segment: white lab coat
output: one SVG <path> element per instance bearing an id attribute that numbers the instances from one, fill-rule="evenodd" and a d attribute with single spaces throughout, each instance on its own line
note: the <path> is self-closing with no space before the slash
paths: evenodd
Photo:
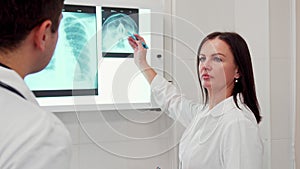
<path id="1" fill-rule="evenodd" d="M 252 112 L 247 107 L 242 104 L 240 100 L 238 102 L 241 110 L 237 108 L 233 100 L 233 97 L 229 97 L 210 110 L 207 108 L 203 108 L 201 104 L 193 102 L 184 98 L 180 92 L 174 86 L 170 84 L 163 78 L 157 75 L 153 80 L 151 84 L 151 87 L 153 94 L 155 100 L 168 115 L 175 120 L 179 120 L 186 128 L 186 129 L 182 136 L 179 146 L 179 156 L 180 164 L 182 169 L 263 169 L 263 147 L 256 120 Z"/>
<path id="2" fill-rule="evenodd" d="M 27 100 L 6 89 L 0 87 L 0 169 L 66 169 L 70 168 L 71 152 L 71 141 L 70 134 L 60 120 L 53 114 L 45 111 L 40 108 L 32 92 L 28 88 L 21 77 L 15 72 L 15 71 L 1 67 L 0 68 L 0 80 L 19 91 Z"/>

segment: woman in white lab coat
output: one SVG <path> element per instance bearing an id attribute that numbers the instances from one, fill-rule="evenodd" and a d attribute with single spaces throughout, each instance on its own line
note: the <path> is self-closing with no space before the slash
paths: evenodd
<path id="1" fill-rule="evenodd" d="M 202 91 L 204 104 L 193 102 L 184 98 L 176 88 L 162 77 L 156 74 L 155 70 L 150 67 L 146 60 L 146 54 L 147 50 L 143 46 L 144 40 L 140 35 L 135 35 L 138 40 L 129 37 L 129 42 L 134 50 L 135 62 L 151 85 L 152 92 L 156 101 L 167 114 L 174 119 L 178 119 L 186 128 L 179 145 L 179 153 L 180 167 L 183 169 L 262 169 L 262 165 L 263 147 L 259 132 L 258 124 L 261 119 L 258 102 L 256 96 L 250 52 L 244 39 L 236 33 L 230 32 L 214 32 L 205 37 L 201 43 L 198 52 L 198 75 Z"/>

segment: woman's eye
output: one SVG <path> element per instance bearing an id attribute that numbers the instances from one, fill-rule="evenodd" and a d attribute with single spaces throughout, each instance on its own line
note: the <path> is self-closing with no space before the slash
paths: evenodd
<path id="1" fill-rule="evenodd" d="M 222 62 L 222 59 L 221 58 L 216 56 L 215 58 L 214 56 L 214 61 L 218 62 Z"/>
<path id="2" fill-rule="evenodd" d="M 206 58 L 202 56 L 203 57 L 199 57 L 199 62 L 203 62 L 207 59 Z"/>

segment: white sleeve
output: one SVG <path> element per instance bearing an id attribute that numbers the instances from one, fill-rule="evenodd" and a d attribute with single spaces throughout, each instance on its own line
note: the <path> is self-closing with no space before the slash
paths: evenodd
<path id="1" fill-rule="evenodd" d="M 263 156 L 263 148 L 261 140 L 259 134 L 258 127 L 254 125 L 251 121 L 247 120 L 237 120 L 228 125 L 229 126 L 224 129 L 224 133 L 223 138 L 221 142 L 221 158 L 225 169 L 263 169 L 263 164 L 262 160 Z"/>
<path id="2" fill-rule="evenodd" d="M 201 105 L 191 101 L 191 100 L 186 99 L 182 94 L 175 86 L 171 84 L 162 77 L 158 75 L 156 75 L 151 84 L 152 94 L 155 101 L 160 107 L 163 111 L 167 113 L 174 121 L 178 120 L 180 121 L 182 125 L 187 126 L 191 121 L 193 119 L 197 112 L 201 111 L 202 107 Z"/>

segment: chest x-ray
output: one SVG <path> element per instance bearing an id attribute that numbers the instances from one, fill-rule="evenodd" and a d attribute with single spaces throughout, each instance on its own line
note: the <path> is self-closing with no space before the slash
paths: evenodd
<path id="1" fill-rule="evenodd" d="M 59 36 L 56 48 L 52 59 L 46 68 L 40 72 L 29 76 L 25 79 L 31 90 L 38 96 L 60 96 L 83 95 L 93 95 L 97 94 L 98 84 L 97 68 L 96 31 L 96 12 L 95 7 L 71 6 L 65 5 L 63 12 L 63 17 L 60 24 L 59 31 Z"/>
<path id="2" fill-rule="evenodd" d="M 138 20 L 138 9 L 126 8 L 118 8 L 102 7 L 102 47 L 103 57 L 132 57 L 133 50 L 128 43 L 127 38 L 132 34 L 138 34 L 139 28 L 138 30 L 139 25 Z"/>

